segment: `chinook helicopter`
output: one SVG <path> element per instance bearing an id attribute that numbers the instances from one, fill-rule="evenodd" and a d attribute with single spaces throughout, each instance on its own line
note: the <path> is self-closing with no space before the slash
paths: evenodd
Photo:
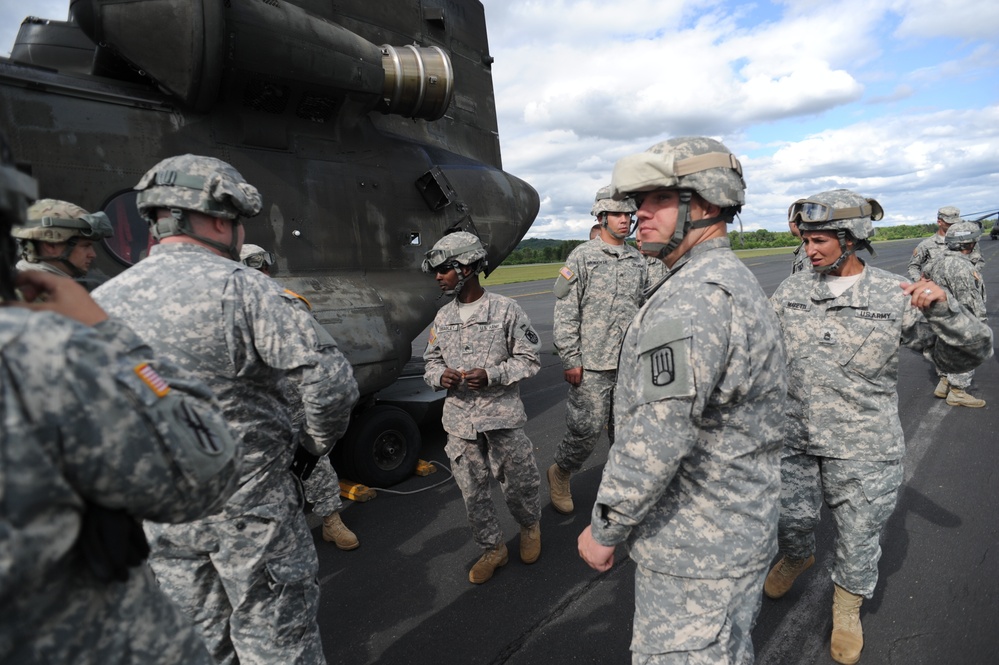
<path id="1" fill-rule="evenodd" d="M 483 6 L 477 0 L 140 0 L 71 0 L 66 21 L 26 18 L 8 59 L 0 59 L 0 119 L 21 166 L 39 181 L 41 194 L 107 213 L 116 231 L 98 250 L 97 268 L 111 277 L 144 257 L 153 241 L 136 211 L 134 185 L 150 166 L 168 156 L 191 153 L 215 156 L 232 164 L 262 192 L 265 210 L 246 224 L 247 240 L 273 252 L 280 282 L 308 299 L 319 322 L 330 331 L 352 365 L 362 396 L 347 433 L 334 449 L 333 459 L 343 477 L 374 486 L 389 486 L 411 475 L 418 461 L 420 434 L 413 412 L 378 395 L 399 378 L 412 354 L 412 341 L 431 321 L 441 303 L 438 285 L 419 270 L 425 252 L 444 234 L 459 229 L 477 234 L 487 248 L 489 266 L 497 266 L 523 237 L 540 209 L 534 188 L 502 170 Z"/>

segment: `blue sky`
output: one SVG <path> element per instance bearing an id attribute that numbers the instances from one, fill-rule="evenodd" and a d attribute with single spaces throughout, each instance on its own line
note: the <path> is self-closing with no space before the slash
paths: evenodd
<path id="1" fill-rule="evenodd" d="M 999 210 L 999 4 L 972 0 L 795 0 L 749 3 L 714 0 L 634 0 L 614 4 L 593 0 L 484 0 L 504 167 L 538 189 L 543 205 L 530 237 L 583 238 L 594 220 L 588 214 L 595 191 L 608 182 L 615 160 L 673 136 L 704 134 L 721 140 L 743 161 L 748 189 L 742 221 L 746 229 L 785 229 L 787 207 L 795 199 L 842 186 L 879 200 L 887 213 L 883 224 L 932 222 L 939 206 L 955 205 L 967 213 Z M 8 51 L 21 19 L 28 14 L 64 20 L 69 0 L 25 0 L 0 3 L 0 53 Z"/>

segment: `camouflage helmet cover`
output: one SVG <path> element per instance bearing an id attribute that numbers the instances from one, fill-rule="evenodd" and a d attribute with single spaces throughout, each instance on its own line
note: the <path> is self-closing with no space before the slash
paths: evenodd
<path id="1" fill-rule="evenodd" d="M 245 181 L 241 174 L 229 164 L 214 157 L 187 154 L 163 159 L 148 171 L 134 188 L 138 191 L 137 204 L 140 213 L 150 222 L 155 221 L 152 211 L 161 208 L 173 208 L 204 213 L 211 216 L 232 219 L 239 217 L 252 217 L 258 214 L 262 207 L 261 197 L 257 189 Z"/>
<path id="2" fill-rule="evenodd" d="M 789 209 L 788 220 L 798 222 L 801 232 L 816 231 L 847 231 L 858 241 L 866 240 L 874 236 L 875 232 L 872 222 L 883 218 L 883 209 L 875 199 L 869 199 L 844 188 L 820 193 L 797 201 Z"/>
<path id="3" fill-rule="evenodd" d="M 960 210 L 953 206 L 946 206 L 939 209 L 937 219 L 947 224 L 954 224 L 961 221 Z"/>
<path id="4" fill-rule="evenodd" d="M 745 183 L 740 162 L 720 141 L 705 137 L 679 137 L 658 143 L 644 152 L 622 158 L 615 164 L 611 185 L 613 198 L 620 200 L 635 193 L 651 191 L 663 188 L 694 190 L 703 200 L 722 208 L 741 207 L 745 201 Z"/>
<path id="5" fill-rule="evenodd" d="M 950 226 L 946 232 L 945 237 L 945 242 L 949 249 L 958 250 L 967 245 L 972 245 L 978 241 L 982 234 L 982 230 L 980 226 L 973 222 L 961 221 Z"/>
<path id="6" fill-rule="evenodd" d="M 432 249 L 426 253 L 426 257 L 422 264 L 423 272 L 429 272 L 448 261 L 455 261 L 462 265 L 470 265 L 481 259 L 486 259 L 486 251 L 478 237 L 468 232 L 461 231 L 446 235 L 436 242 Z"/>
<path id="7" fill-rule="evenodd" d="M 41 199 L 32 204 L 27 210 L 26 222 L 13 227 L 11 234 L 20 240 L 33 240 L 54 243 L 68 242 L 73 236 L 95 241 L 113 236 L 113 227 L 104 212 L 89 213 L 78 205 L 64 201 L 52 199 Z"/>
<path id="8" fill-rule="evenodd" d="M 243 243 L 240 253 L 240 260 L 244 261 L 249 257 L 266 253 L 266 250 L 257 245 L 249 243 Z"/>
<path id="9" fill-rule="evenodd" d="M 612 195 L 613 191 L 611 185 L 607 185 L 598 190 L 590 214 L 594 216 L 598 216 L 604 212 L 627 213 L 631 214 L 637 211 L 637 206 L 632 198 L 624 198 L 620 200 L 615 200 Z"/>

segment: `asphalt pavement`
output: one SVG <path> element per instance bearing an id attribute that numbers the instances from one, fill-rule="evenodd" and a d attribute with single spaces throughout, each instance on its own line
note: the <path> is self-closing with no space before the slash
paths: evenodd
<path id="1" fill-rule="evenodd" d="M 550 507 L 545 473 L 564 430 L 565 383 L 552 344 L 553 297 L 550 281 L 506 285 L 490 289 L 516 298 L 543 339 L 542 370 L 520 386 L 529 419 L 525 430 L 533 442 L 542 480 L 542 557 L 529 567 L 517 558 L 518 528 L 506 510 L 497 485 L 493 494 L 511 553 L 510 562 L 484 585 L 470 585 L 466 572 L 480 555 L 470 536 L 460 492 L 448 475 L 443 432 L 438 421 L 423 424 L 423 457 L 441 468 L 428 477 L 415 477 L 385 492 L 365 503 L 347 503 L 343 519 L 359 536 L 361 548 L 346 553 L 321 540 L 318 528 L 313 530 L 319 554 L 322 591 L 320 622 L 328 662 L 391 665 L 449 664 L 630 663 L 634 565 L 620 546 L 613 569 L 599 575 L 578 558 L 575 539 L 587 523 L 607 451 L 606 438 L 571 484 L 577 513 L 564 517 Z M 994 356 L 977 371 L 972 392 L 990 402 L 984 409 L 951 408 L 931 394 L 937 380 L 933 369 L 919 354 L 903 348 L 900 361 L 899 408 L 907 442 L 904 483 L 895 512 L 883 534 L 879 581 L 873 598 L 865 602 L 861 613 L 866 641 L 861 663 L 927 665 L 940 663 L 979 664 L 999 662 L 999 474 L 995 474 L 999 399 L 999 367 Z M 764 600 L 753 638 L 760 665 L 830 664 L 832 529 L 827 515 L 819 528 L 817 562 L 781 601 Z M 789 255 L 745 259 L 768 295 L 788 275 Z M 916 240 L 878 244 L 872 264 L 902 274 Z M 983 273 L 990 293 L 999 294 L 999 242 L 984 238 L 980 246 L 987 263 Z M 999 321 L 995 299 L 987 306 L 993 323 Z"/>

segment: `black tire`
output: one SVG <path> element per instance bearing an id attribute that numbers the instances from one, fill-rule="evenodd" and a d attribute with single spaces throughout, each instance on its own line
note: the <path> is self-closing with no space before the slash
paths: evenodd
<path id="1" fill-rule="evenodd" d="M 417 424 L 407 412 L 397 407 L 385 405 L 375 405 L 359 413 L 353 420 L 344 436 L 336 445 L 332 459 L 340 477 L 374 487 L 390 487 L 412 476 L 416 468 L 422 443 L 422 438 Z"/>

